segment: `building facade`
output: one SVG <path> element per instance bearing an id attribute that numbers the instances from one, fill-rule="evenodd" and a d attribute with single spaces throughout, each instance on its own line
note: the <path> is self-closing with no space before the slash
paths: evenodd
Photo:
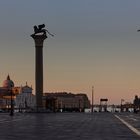
<path id="1" fill-rule="evenodd" d="M 134 109 L 135 114 L 136 113 L 140 111 L 140 99 L 136 94 L 135 97 L 133 101 Z"/>
<path id="2" fill-rule="evenodd" d="M 12 101 L 15 109 L 18 108 L 23 107 L 24 109 L 25 105 L 27 107 L 31 107 L 35 106 L 35 95 L 32 94 L 32 87 L 29 87 L 26 82 L 26 85 L 22 87 L 23 86 L 15 86 L 13 81 L 11 80 L 9 74 L 6 79 L 6 81 L 5 79 L 1 88 L 0 86 L 0 109 L 7 109 L 11 108 L 11 99 Z"/>
<path id="3" fill-rule="evenodd" d="M 80 93 L 81 94 L 76 94 L 64 92 L 60 92 L 56 93 L 44 93 L 43 100 L 44 109 L 45 108 L 55 112 L 69 111 L 71 112 L 75 111 L 76 112 L 83 112 L 85 108 L 90 108 L 90 102 L 86 94 Z"/>
<path id="4" fill-rule="evenodd" d="M 15 103 L 15 107 L 19 109 L 19 111 L 22 111 L 24 109 L 31 109 L 35 108 L 36 104 L 36 101 L 35 96 L 36 95 L 32 94 L 32 87 L 29 87 L 26 82 L 26 85 L 22 87 L 21 88 L 20 93 L 16 96 Z"/>

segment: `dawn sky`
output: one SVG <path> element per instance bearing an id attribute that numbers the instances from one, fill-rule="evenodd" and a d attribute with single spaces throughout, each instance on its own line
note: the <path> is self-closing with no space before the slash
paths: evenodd
<path id="1" fill-rule="evenodd" d="M 30 36 L 33 32 L 33 26 L 44 23 L 46 27 L 55 37 L 48 36 L 44 43 L 44 92 L 66 91 L 76 93 L 87 93 L 89 98 L 91 97 L 91 89 L 94 85 L 95 97 L 95 102 L 98 103 L 100 98 L 108 98 L 110 104 L 114 103 L 119 104 L 122 98 L 129 102 L 133 99 L 135 94 L 140 95 L 140 33 L 138 33 L 136 29 L 140 29 L 140 0 L 61 0 L 26 0 L 22 1 L 16 0 L 1 0 L 0 5 L 0 80 L 1 86 L 8 74 L 15 83 L 16 86 L 25 85 L 26 81 L 35 89 L 35 52 L 34 41 Z"/>

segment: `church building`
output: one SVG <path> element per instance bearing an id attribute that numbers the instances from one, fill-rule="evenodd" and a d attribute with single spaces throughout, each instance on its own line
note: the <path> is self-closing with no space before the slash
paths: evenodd
<path id="1" fill-rule="evenodd" d="M 11 80 L 9 74 L 6 79 L 6 80 L 3 81 L 3 84 L 1 88 L 0 86 L 0 109 L 9 109 L 11 106 L 11 98 L 13 101 L 15 109 L 16 108 L 34 107 L 35 105 L 35 95 L 32 94 L 32 87 L 29 87 L 26 82 L 26 85 L 24 86 L 15 86 L 13 81 Z"/>

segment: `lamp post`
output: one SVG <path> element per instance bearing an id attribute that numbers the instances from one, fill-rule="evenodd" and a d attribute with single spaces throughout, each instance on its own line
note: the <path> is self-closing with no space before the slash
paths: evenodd
<path id="1" fill-rule="evenodd" d="M 79 112 L 81 112 L 81 99 L 79 99 Z"/>
<path id="2" fill-rule="evenodd" d="M 14 115 L 14 111 L 13 100 L 13 93 L 11 88 L 10 90 L 11 102 L 11 103 L 10 116 L 13 116 Z"/>
<path id="3" fill-rule="evenodd" d="M 93 108 L 94 96 L 94 86 L 92 86 L 92 100 L 91 111 L 93 114 Z"/>
<path id="4" fill-rule="evenodd" d="M 123 105 L 124 99 L 121 99 L 121 112 L 123 112 Z"/>

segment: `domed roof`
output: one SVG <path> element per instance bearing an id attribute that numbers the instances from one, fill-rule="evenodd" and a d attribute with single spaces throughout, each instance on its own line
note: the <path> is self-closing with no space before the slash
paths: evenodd
<path id="1" fill-rule="evenodd" d="M 8 74 L 7 78 L 3 83 L 3 87 L 8 88 L 14 87 L 14 83 L 11 79 L 10 81 L 10 76 Z"/>

